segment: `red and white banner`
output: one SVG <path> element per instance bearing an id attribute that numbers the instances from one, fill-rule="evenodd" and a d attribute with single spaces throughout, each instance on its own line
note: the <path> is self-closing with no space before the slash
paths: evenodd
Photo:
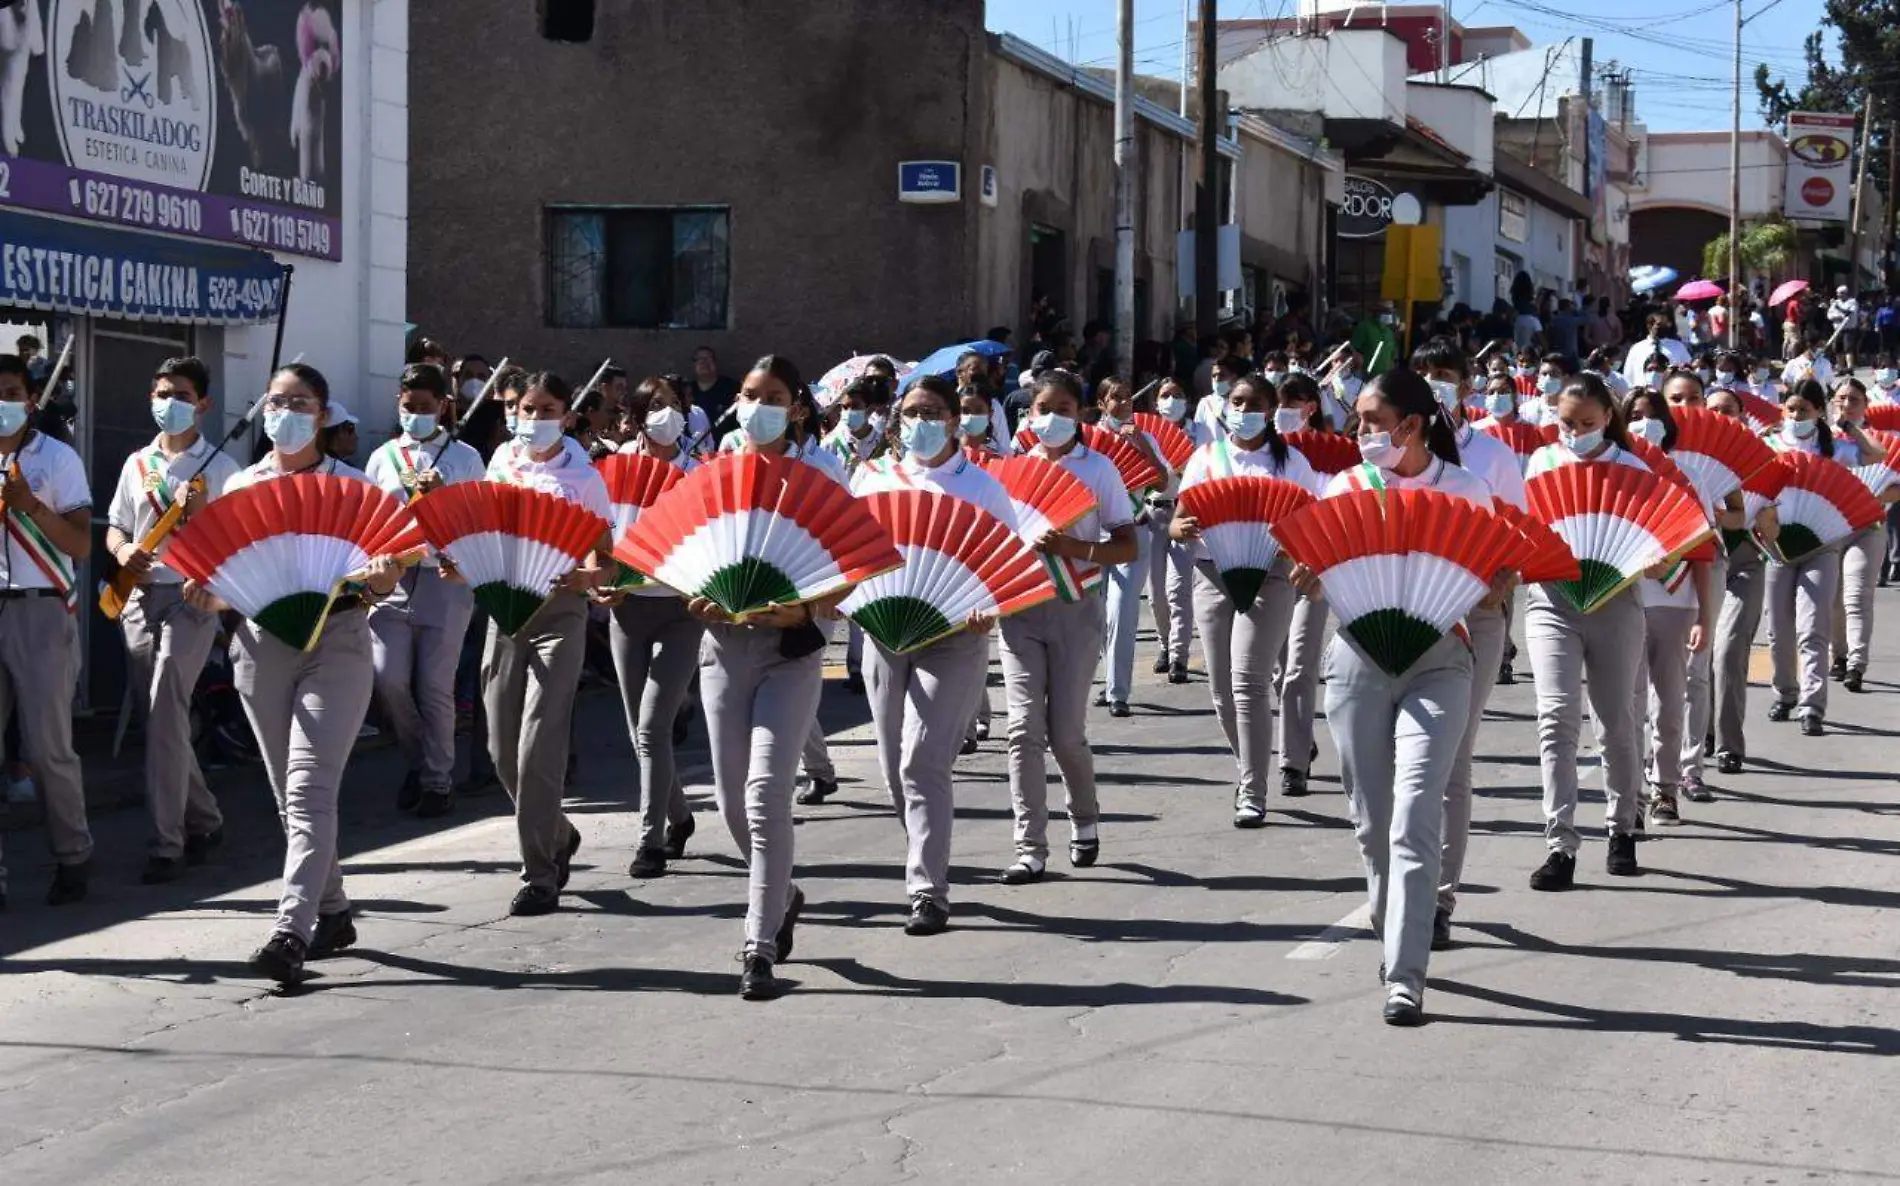
<path id="1" fill-rule="evenodd" d="M 1850 217 L 1853 149 L 1857 119 L 1856 115 L 1797 112 L 1788 115 L 1786 135 L 1789 155 L 1783 208 L 1788 218 L 1815 221 L 1845 221 Z"/>

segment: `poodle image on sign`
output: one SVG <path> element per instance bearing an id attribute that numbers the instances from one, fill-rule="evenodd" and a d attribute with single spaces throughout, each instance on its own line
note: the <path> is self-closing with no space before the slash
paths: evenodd
<path id="1" fill-rule="evenodd" d="M 175 92 L 189 102 L 194 112 L 200 110 L 200 98 L 193 85 L 195 69 L 190 47 L 184 39 L 173 35 L 158 4 L 154 1 L 146 11 L 143 27 L 144 36 L 153 43 L 156 59 L 157 101 L 169 105 Z"/>
<path id="2" fill-rule="evenodd" d="M 296 39 L 301 68 L 296 84 L 292 102 L 289 138 L 298 153 L 298 176 L 303 180 L 321 182 L 327 175 L 326 114 L 338 69 L 340 53 L 335 25 L 328 11 L 317 3 L 307 3 L 299 14 L 296 27 Z"/>
<path id="3" fill-rule="evenodd" d="M 17 157 L 26 141 L 23 123 L 26 89 L 31 58 L 46 54 L 46 42 L 40 14 L 40 0 L 26 0 L 0 10 L 0 154 Z"/>

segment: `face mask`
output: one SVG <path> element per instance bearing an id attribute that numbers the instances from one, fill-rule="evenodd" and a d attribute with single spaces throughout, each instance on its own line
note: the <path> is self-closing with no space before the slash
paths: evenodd
<path id="1" fill-rule="evenodd" d="M 1546 375 L 1539 380 L 1539 392 L 1546 396 L 1558 394 L 1563 388 L 1563 380 L 1560 376 Z"/>
<path id="2" fill-rule="evenodd" d="M 1666 427 L 1661 420 L 1644 418 L 1631 421 L 1629 427 L 1633 433 L 1652 444 L 1660 447 L 1666 435 Z"/>
<path id="3" fill-rule="evenodd" d="M 1448 409 L 1456 410 L 1459 405 L 1461 396 L 1459 383 L 1443 380 L 1431 380 L 1430 385 L 1436 398 L 1441 405 Z"/>
<path id="4" fill-rule="evenodd" d="M 738 404 L 735 413 L 739 427 L 749 441 L 756 445 L 768 445 L 784 437 L 789 421 L 789 411 L 785 408 L 755 402 Z"/>
<path id="5" fill-rule="evenodd" d="M 435 434 L 438 427 L 438 416 L 434 414 L 404 413 L 399 413 L 399 422 L 403 431 L 414 440 L 423 440 Z"/>
<path id="6" fill-rule="evenodd" d="M 1805 440 L 1814 437 L 1818 430 L 1819 420 L 1789 420 L 1787 424 L 1787 431 L 1792 438 L 1798 440 Z"/>
<path id="7" fill-rule="evenodd" d="M 1305 429 L 1306 414 L 1304 410 L 1296 407 L 1284 407 L 1275 410 L 1274 421 L 1275 431 L 1281 434 L 1289 434 Z"/>
<path id="8" fill-rule="evenodd" d="M 1698 368 L 1695 373 L 1699 380 L 1705 385 L 1709 383 L 1712 377 L 1712 372 L 1705 368 Z"/>
<path id="9" fill-rule="evenodd" d="M 1516 408 L 1516 398 L 1512 393 L 1504 392 L 1495 392 L 1487 395 L 1485 402 L 1486 411 L 1494 417 L 1500 417 L 1512 413 Z"/>
<path id="10" fill-rule="evenodd" d="M 988 413 L 962 414 L 960 421 L 960 433 L 969 436 L 984 436 L 989 433 L 990 423 L 990 417 Z"/>
<path id="11" fill-rule="evenodd" d="M 1118 432 L 1125 422 L 1120 418 L 1104 413 L 1098 417 L 1097 426 L 1103 430 L 1112 433 Z"/>
<path id="12" fill-rule="evenodd" d="M 845 426 L 854 433 L 866 427 L 871 422 L 868 410 L 860 408 L 849 408 L 844 412 L 843 419 Z"/>
<path id="13" fill-rule="evenodd" d="M 1032 432 L 1042 444 L 1051 448 L 1060 448 L 1066 445 L 1074 438 L 1076 430 L 1076 421 L 1071 417 L 1050 413 L 1030 418 L 1029 426 Z"/>
<path id="14" fill-rule="evenodd" d="M 1875 375 L 1876 381 L 1883 386 L 1891 386 L 1896 380 L 1896 372 L 1894 368 L 1880 368 Z"/>
<path id="15" fill-rule="evenodd" d="M 943 452 L 948 440 L 948 434 L 943 421 L 931 419 L 904 419 L 901 424 L 901 438 L 906 454 L 919 460 L 933 459 Z"/>
<path id="16" fill-rule="evenodd" d="M 1215 396 L 1224 400 L 1231 390 L 1232 383 L 1224 379 L 1218 379 L 1212 382 L 1212 392 Z M 1270 373 L 1267 377 L 1271 380 L 1274 376 Z"/>
<path id="17" fill-rule="evenodd" d="M 1265 378 L 1276 387 L 1283 382 L 1286 376 L 1286 372 L 1279 370 L 1268 370 L 1263 373 Z"/>
<path id="18" fill-rule="evenodd" d="M 1765 382 L 1770 376 L 1771 372 L 1769 368 L 1765 367 L 1760 367 L 1755 370 L 1754 375 L 1755 382 L 1760 383 Z"/>
<path id="19" fill-rule="evenodd" d="M 1404 454 L 1404 448 L 1393 443 L 1389 432 L 1375 432 L 1362 435 L 1357 439 L 1362 459 L 1367 463 L 1381 469 L 1390 469 L 1396 466 Z"/>
<path id="20" fill-rule="evenodd" d="M 317 427 L 315 414 L 281 410 L 266 411 L 264 425 L 266 434 L 280 452 L 293 453 L 305 447 L 314 439 Z M 4 434 L 4 424 L 0 424 L 0 434 Z"/>
<path id="21" fill-rule="evenodd" d="M 887 414 L 881 411 L 869 413 L 868 423 L 874 435 L 882 435 L 888 427 L 889 420 Z"/>
<path id="22" fill-rule="evenodd" d="M 519 421 L 518 416 L 511 412 L 505 416 L 505 426 L 509 437 L 514 438 Z"/>
<path id="23" fill-rule="evenodd" d="M 669 446 L 675 443 L 683 433 L 685 425 L 684 416 L 675 408 L 665 407 L 649 412 L 644 422 L 644 430 L 649 439 L 662 446 Z"/>
<path id="24" fill-rule="evenodd" d="M 1604 432 L 1600 430 L 1579 434 L 1559 429 L 1559 441 L 1568 450 L 1574 454 L 1581 455 L 1593 452 L 1604 442 Z"/>
<path id="25" fill-rule="evenodd" d="M 196 420 L 196 409 L 190 402 L 170 397 L 152 401 L 151 408 L 154 421 L 162 433 L 176 435 L 192 428 Z"/>
<path id="26" fill-rule="evenodd" d="M 1722 386 L 1728 386 L 1733 384 L 1736 379 L 1735 373 L 1731 371 L 1721 371 L 1716 373 L 1715 380 L 1717 385 Z"/>
<path id="27" fill-rule="evenodd" d="M 1245 411 L 1229 408 L 1223 412 L 1223 422 L 1231 435 L 1241 440 L 1251 440 L 1264 434 L 1267 422 L 1266 413 L 1262 411 Z"/>
<path id="28" fill-rule="evenodd" d="M 1187 402 L 1184 398 L 1176 397 L 1167 397 L 1157 401 L 1157 410 L 1161 416 L 1170 421 L 1178 421 L 1184 418 L 1187 410 Z"/>
<path id="29" fill-rule="evenodd" d="M 515 428 L 515 439 L 527 444 L 532 452 L 540 453 L 547 450 L 559 441 L 562 435 L 562 422 L 557 419 L 518 419 Z"/>
<path id="30" fill-rule="evenodd" d="M 485 381 L 476 379 L 468 379 L 461 384 L 460 393 L 463 399 L 471 402 L 480 395 L 485 386 Z"/>
<path id="31" fill-rule="evenodd" d="M 1530 373 L 1530 369 L 1522 366 L 1512 367 L 1511 373 L 1512 377 L 1517 378 L 1527 377 Z"/>
<path id="32" fill-rule="evenodd" d="M 1386 326 L 1392 326 L 1395 322 L 1395 315 L 1391 313 L 1380 313 L 1378 319 L 1380 324 Z"/>
<path id="33" fill-rule="evenodd" d="M 1307 374 L 1307 370 L 1304 366 L 1297 364 L 1291 364 L 1289 370 L 1289 374 Z"/>

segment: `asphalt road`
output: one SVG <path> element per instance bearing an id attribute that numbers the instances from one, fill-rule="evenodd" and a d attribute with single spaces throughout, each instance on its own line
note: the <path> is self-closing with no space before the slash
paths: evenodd
<path id="1" fill-rule="evenodd" d="M 1900 1176 L 1893 1111 L 1900 981 L 1900 805 L 1893 738 L 1900 734 L 1900 597 L 1881 592 L 1882 642 L 1866 696 L 1838 695 L 1825 739 L 1765 721 L 1766 691 L 1753 694 L 1756 762 L 1710 805 L 1684 804 L 1687 826 L 1642 846 L 1645 877 L 1612 881 L 1593 836 L 1570 895 L 1535 895 L 1524 882 L 1542 855 L 1530 686 L 1500 689 L 1480 745 L 1476 826 L 1455 950 L 1433 956 L 1424 1029 L 1383 1027 L 1375 945 L 1357 929 L 1364 887 L 1325 730 L 1314 797 L 1275 801 L 1268 830 L 1230 827 L 1231 768 L 1199 680 L 1181 689 L 1148 675 L 1143 644 L 1134 719 L 1093 721 L 1105 814 L 1103 864 L 1014 889 L 992 881 L 1009 856 L 1009 812 L 1000 741 L 962 764 L 951 932 L 926 940 L 902 935 L 901 835 L 873 772 L 862 701 L 827 688 L 844 793 L 824 808 L 800 809 L 799 880 L 810 898 L 785 999 L 760 1006 L 735 997 L 744 873 L 714 814 L 696 735 L 694 855 L 660 882 L 630 882 L 629 748 L 610 696 L 585 700 L 586 766 L 573 798 L 586 839 L 562 914 L 511 920 L 513 828 L 492 796 L 433 826 L 394 816 L 391 755 L 359 758 L 346 791 L 347 870 L 363 943 L 297 995 L 281 996 L 246 975 L 242 959 L 268 932 L 282 843 L 255 779 L 227 786 L 234 842 L 193 879 L 152 891 L 135 882 L 144 826 L 136 812 L 101 819 L 100 873 L 88 904 L 47 910 L 38 835 L 10 837 L 16 908 L 0 918 L 0 1184 L 109 1184 L 791 1182 L 1745 1182 L 1846 1181 Z"/>

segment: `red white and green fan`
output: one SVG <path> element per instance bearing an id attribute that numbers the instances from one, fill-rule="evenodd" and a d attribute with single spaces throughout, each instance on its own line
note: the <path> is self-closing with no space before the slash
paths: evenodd
<path id="1" fill-rule="evenodd" d="M 1869 431 L 1867 435 L 1872 442 L 1884 450 L 1882 454 L 1867 463 L 1853 467 L 1852 471 L 1877 499 L 1900 482 L 1900 435 Z M 1863 451 L 1862 458 L 1866 462 L 1866 455 Z"/>
<path id="2" fill-rule="evenodd" d="M 1315 501 L 1311 493 L 1296 483 L 1284 479 L 1258 476 L 1235 476 L 1198 483 L 1179 492 L 1177 513 L 1197 520 L 1202 540 L 1218 572 L 1219 582 L 1239 613 L 1251 610 L 1282 549 L 1274 533 L 1276 525 Z"/>
<path id="3" fill-rule="evenodd" d="M 1195 447 L 1191 437 L 1182 427 L 1158 414 L 1150 412 L 1136 412 L 1130 421 L 1138 428 L 1154 437 L 1164 460 L 1177 472 L 1183 470 Z"/>
<path id="4" fill-rule="evenodd" d="M 1401 675 L 1454 630 L 1488 593 L 1496 574 L 1516 570 L 1529 546 L 1525 536 L 1504 519 L 1470 501 L 1430 490 L 1361 490 L 1322 499 L 1282 521 L 1276 528 L 1287 554 L 1317 575 L 1343 631 L 1368 658 L 1392 675 Z"/>
<path id="5" fill-rule="evenodd" d="M 1713 530 L 1699 503 L 1667 479 L 1623 464 L 1579 462 L 1560 466 L 1531 478 L 1525 485 L 1530 513 L 1550 527 L 1569 547 L 1581 567 L 1578 580 L 1554 582 L 1553 587 L 1576 609 L 1589 614 L 1642 577 L 1648 568 L 1681 558 L 1709 539 Z"/>
<path id="6" fill-rule="evenodd" d="M 1779 455 L 1775 455 L 1770 464 L 1758 470 L 1747 479 L 1742 486 L 1744 527 L 1737 529 L 1723 529 L 1720 534 L 1726 551 L 1732 554 L 1740 547 L 1754 539 L 1753 527 L 1761 513 L 1774 505 L 1793 474 L 1792 468 L 1779 464 Z"/>
<path id="7" fill-rule="evenodd" d="M 1811 453 L 1782 453 L 1777 462 L 1788 469 L 1788 479 L 1775 501 L 1780 527 L 1778 538 L 1765 546 L 1776 558 L 1789 565 L 1801 562 L 1884 520 L 1885 508 L 1852 472 L 1831 460 Z"/>
<path id="8" fill-rule="evenodd" d="M 826 597 L 900 566 L 902 559 L 886 531 L 860 501 L 816 467 L 795 460 L 759 454 L 725 454 L 706 463 L 657 498 L 615 545 L 614 556 L 640 573 L 689 597 L 711 600 L 735 618 Z"/>
<path id="9" fill-rule="evenodd" d="M 1307 430 L 1284 435 L 1285 444 L 1303 456 L 1317 474 L 1330 476 L 1359 465 L 1363 460 L 1356 438 L 1338 433 Z"/>
<path id="10" fill-rule="evenodd" d="M 612 509 L 612 532 L 615 539 L 622 537 L 643 512 L 664 492 L 684 478 L 685 471 L 668 461 L 642 454 L 616 453 L 600 459 L 595 465 L 606 484 Z M 616 588 L 630 589 L 649 583 L 646 577 L 621 563 L 615 583 Z"/>
<path id="11" fill-rule="evenodd" d="M 861 500 L 871 516 L 885 528 L 903 559 L 902 566 L 856 585 L 839 609 L 886 649 L 901 654 L 923 648 L 964 628 L 972 614 L 1006 617 L 1056 597 L 1056 591 L 1043 564 L 1001 520 L 972 503 L 943 494 L 919 490 L 896 490 L 868 495 Z"/>
<path id="12" fill-rule="evenodd" d="M 1566 543 L 1544 522 L 1500 499 L 1493 499 L 1492 512 L 1524 536 L 1529 549 L 1520 559 L 1517 570 L 1522 584 L 1533 584 L 1579 580 L 1582 572 L 1579 562 Z"/>
<path id="13" fill-rule="evenodd" d="M 1775 452 L 1740 421 L 1704 408 L 1683 407 L 1670 410 L 1677 426 L 1677 440 L 1670 458 L 1686 473 L 1705 502 L 1717 506 L 1742 487 L 1749 478 L 1774 462 Z"/>
<path id="14" fill-rule="evenodd" d="M 1108 458 L 1116 467 L 1125 488 L 1132 496 L 1165 485 L 1166 477 L 1149 457 L 1122 435 L 1109 432 L 1093 425 L 1084 425 L 1081 429 L 1082 442 L 1084 446 Z"/>
<path id="15" fill-rule="evenodd" d="M 986 470 L 1002 484 L 1011 501 L 1016 520 L 1017 535 L 1031 548 L 1050 530 L 1067 530 L 1097 508 L 1097 500 L 1088 486 L 1058 464 L 1031 455 L 1024 454 L 985 461 Z M 1077 602 L 1087 589 L 1099 584 L 1103 575 L 1099 567 L 1085 577 L 1073 562 L 1061 557 L 1043 555 L 1042 560 L 1062 601 Z"/>
<path id="16" fill-rule="evenodd" d="M 415 503 L 415 516 L 432 545 L 449 558 L 471 589 L 477 603 L 505 635 L 517 635 L 551 597 L 555 582 L 581 565 L 609 531 L 609 522 L 583 507 L 552 493 L 505 483 L 483 481 L 454 484 L 440 489 Z"/>
<path id="17" fill-rule="evenodd" d="M 393 556 L 410 563 L 425 555 L 427 543 L 410 510 L 394 497 L 365 481 L 331 475 L 295 474 L 227 493 L 191 517 L 169 542 L 165 563 L 185 577 L 206 587 L 265 632 L 299 651 L 315 647 L 335 600 L 375 557 Z"/>

